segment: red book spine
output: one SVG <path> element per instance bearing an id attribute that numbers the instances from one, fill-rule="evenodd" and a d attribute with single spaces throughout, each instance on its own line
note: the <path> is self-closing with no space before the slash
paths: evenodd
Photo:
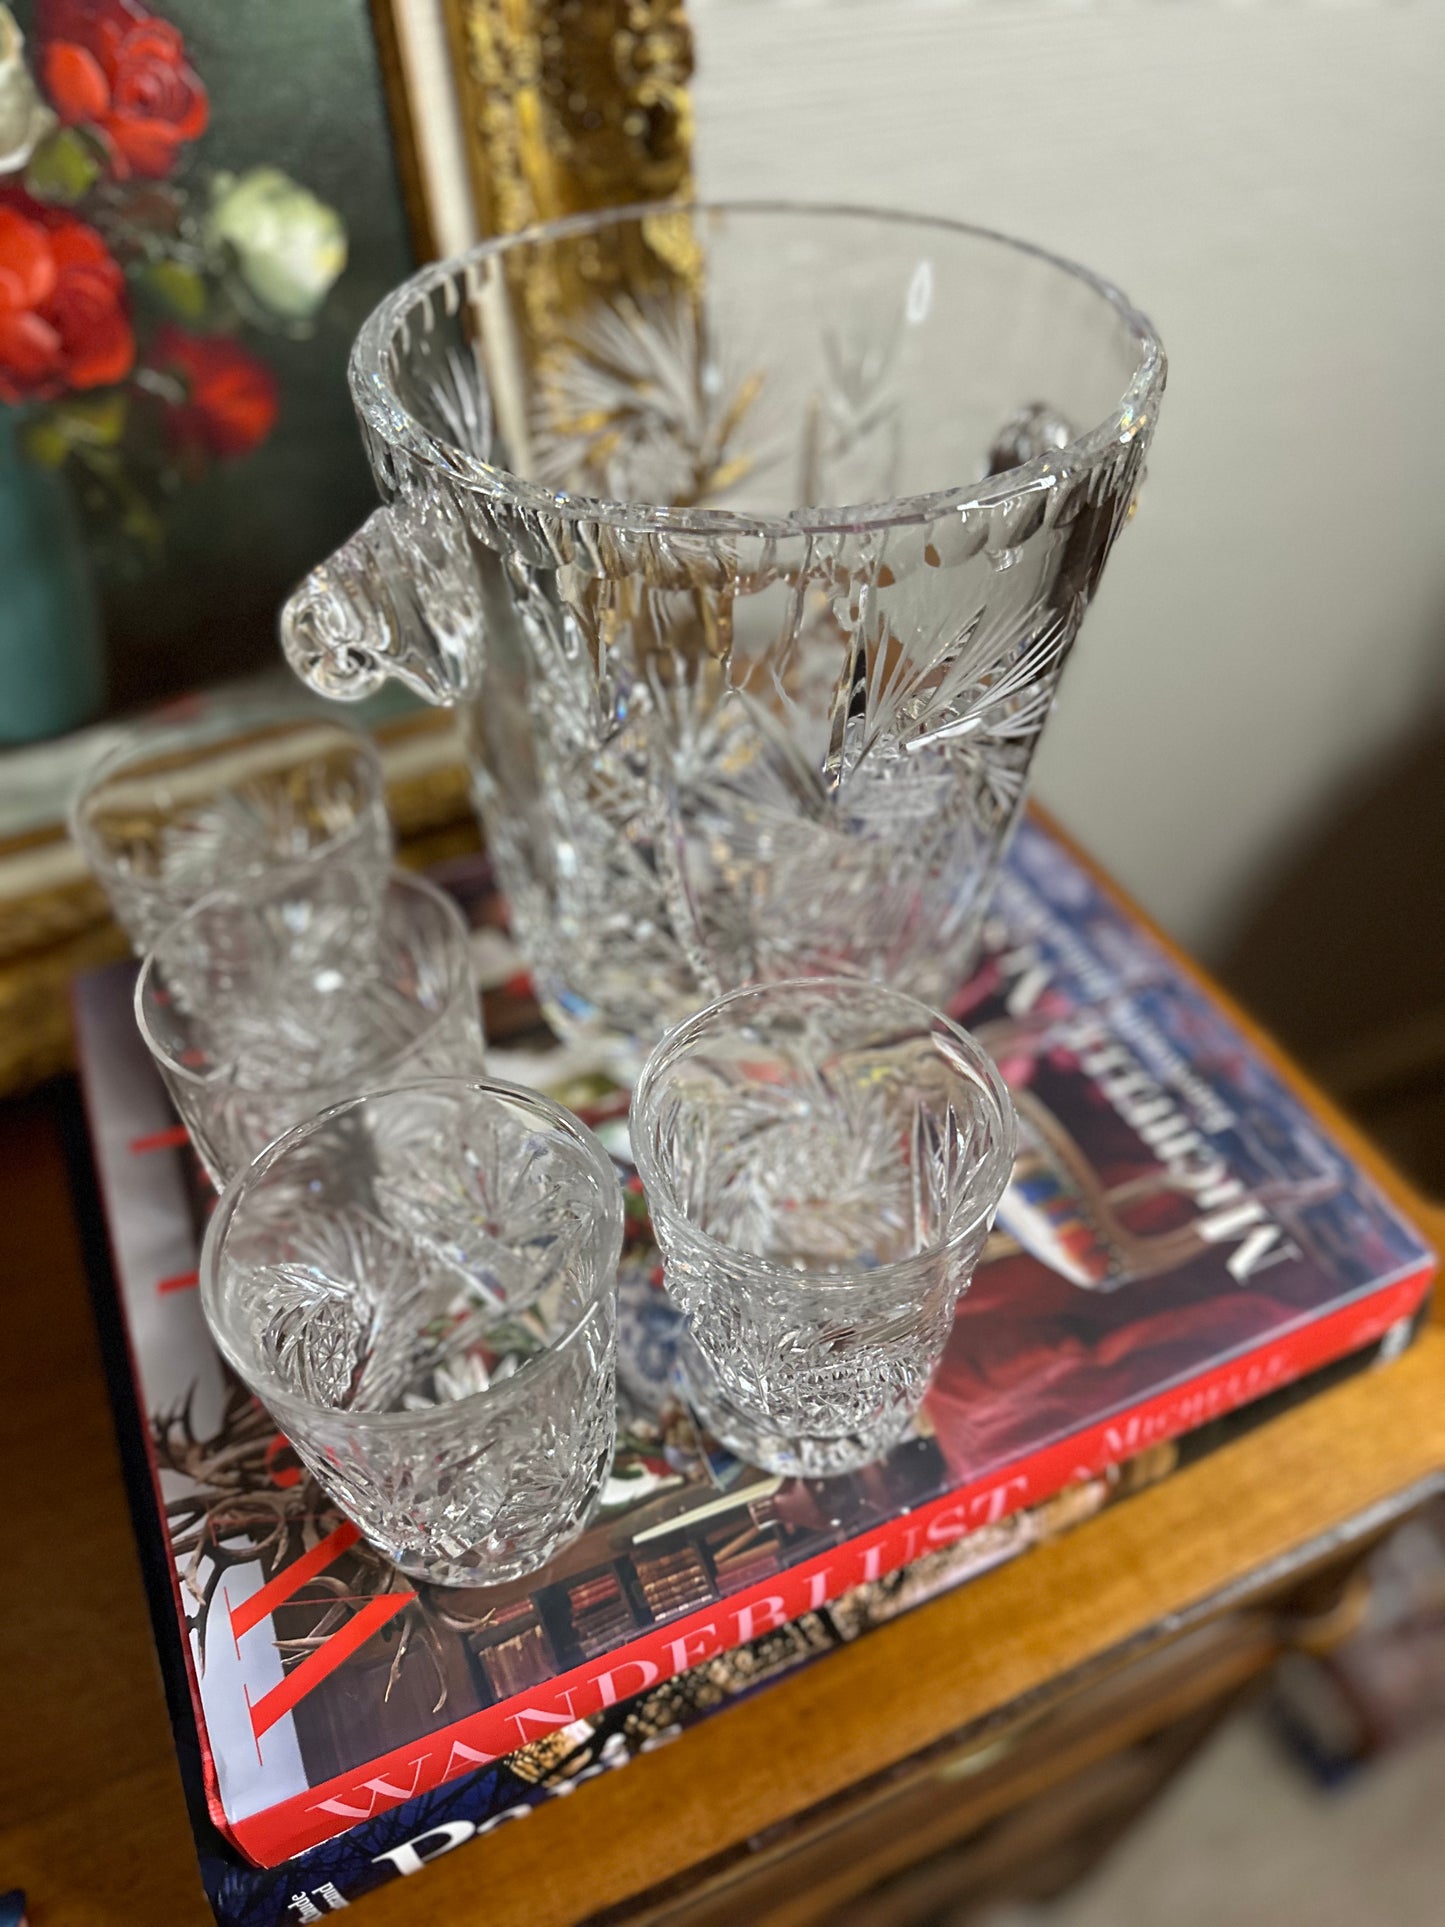
<path id="1" fill-rule="evenodd" d="M 1151 1444 L 1179 1436 L 1376 1341 L 1420 1306 L 1434 1271 L 1431 1261 L 1336 1310 L 954 1490 L 815 1558 L 649 1632 L 612 1652 L 246 1819 L 215 1818 L 242 1851 L 261 1866 L 275 1865 L 383 1811 L 494 1762 L 548 1732 L 603 1710 L 891 1572 L 1127 1459 Z"/>

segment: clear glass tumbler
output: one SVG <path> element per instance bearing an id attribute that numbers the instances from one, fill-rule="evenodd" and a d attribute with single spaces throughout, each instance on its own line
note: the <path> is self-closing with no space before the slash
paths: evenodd
<path id="1" fill-rule="evenodd" d="M 359 1091 L 426 1075 L 480 1073 L 485 1065 L 482 1024 L 465 923 L 453 901 L 425 879 L 399 871 L 382 880 L 379 897 L 371 879 L 348 867 L 310 866 L 285 870 L 206 896 L 165 930 L 143 963 L 134 993 L 137 1023 L 192 1139 L 217 1188 L 282 1131 Z"/>
<path id="2" fill-rule="evenodd" d="M 391 863 L 392 839 L 379 757 L 370 740 L 325 718 L 307 718 L 239 729 L 232 720 L 218 718 L 197 730 L 156 721 L 134 729 L 91 770 L 71 809 L 71 831 L 138 955 L 147 952 L 173 920 L 207 893 L 284 865 L 308 862 L 349 867 L 380 881 Z"/>
<path id="3" fill-rule="evenodd" d="M 644 1048 L 689 1010 L 742 983 L 841 973 L 891 984 L 936 1005 L 968 974 L 991 889 L 1062 670 L 1140 481 L 1166 378 L 1161 344 L 1146 318 L 1101 277 L 1027 245 L 953 222 L 856 209 L 755 205 L 609 209 L 488 242 L 458 260 L 429 265 L 385 300 L 362 327 L 350 363 L 351 390 L 383 506 L 301 585 L 282 615 L 283 642 L 297 672 L 322 694 L 356 698 L 390 676 L 462 712 L 477 799 L 534 980 L 556 1026 Z"/>
<path id="4" fill-rule="evenodd" d="M 966 1287 L 1010 1175 L 1016 1135 L 1013 1105 L 995 1065 L 965 1031 L 907 996 L 846 979 L 813 979 L 742 989 L 721 999 L 668 1034 L 649 1057 L 634 1094 L 629 1130 L 673 1300 L 687 1314 L 683 1356 L 697 1413 L 718 1438 L 749 1462 L 786 1475 L 824 1476 L 851 1470 L 884 1454 L 904 1435 L 943 1353 L 958 1295 Z"/>
<path id="5" fill-rule="evenodd" d="M 538 1094 L 492 1080 L 436 1079 L 356 1097 L 291 1130 L 228 1185 L 207 1228 L 201 1260 L 201 1303 L 224 1358 L 273 1415 L 315 1478 L 371 1541 L 412 1578 L 442 1585 L 486 1586 L 530 1574 L 583 1529 L 610 1466 L 615 1436 L 616 1275 L 622 1232 L 621 1186 L 607 1152 L 574 1117 Z M 417 1175 L 433 1167 L 466 1174 L 467 1184 L 417 1190 Z M 509 1282 L 521 1280 L 525 1303 L 508 1299 Z"/>

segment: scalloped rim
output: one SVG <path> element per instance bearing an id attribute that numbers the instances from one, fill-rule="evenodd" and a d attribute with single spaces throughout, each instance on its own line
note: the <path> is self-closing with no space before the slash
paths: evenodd
<path id="1" fill-rule="evenodd" d="M 1148 428 L 1168 370 L 1163 348 L 1151 323 L 1112 283 L 1063 257 L 979 225 L 879 208 L 780 201 L 642 203 L 574 216 L 480 243 L 463 254 L 432 264 L 389 294 L 362 324 L 350 354 L 348 375 L 354 406 L 365 425 L 384 443 L 448 474 L 470 489 L 519 510 L 636 532 L 779 536 L 857 532 L 933 522 L 944 514 L 981 511 L 1099 460 L 1106 452 Z M 781 515 L 726 509 L 679 509 L 657 504 L 629 503 L 553 490 L 476 458 L 425 431 L 397 398 L 386 373 L 389 345 L 402 318 L 416 302 L 458 274 L 523 246 L 566 239 L 624 222 L 679 215 L 704 216 L 783 216 L 884 222 L 995 244 L 1043 262 L 1094 291 L 1115 313 L 1139 345 L 1139 360 L 1132 380 L 1110 415 L 1065 446 L 980 482 L 854 506 L 799 508 Z"/>

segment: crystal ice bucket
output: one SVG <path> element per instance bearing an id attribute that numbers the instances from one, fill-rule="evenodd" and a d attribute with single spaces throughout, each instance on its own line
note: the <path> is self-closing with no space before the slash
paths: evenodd
<path id="1" fill-rule="evenodd" d="M 389 675 L 462 713 L 480 813 L 542 999 L 560 1028 L 646 1042 L 709 997 L 749 981 L 823 974 L 868 976 L 937 1004 L 964 974 L 1062 667 L 1136 489 L 1166 375 L 1161 346 L 1147 321 L 1107 282 L 1038 250 L 956 223 L 861 211 L 754 206 L 609 210 L 502 239 L 420 272 L 375 310 L 353 348 L 350 385 L 384 506 L 296 591 L 282 615 L 283 643 L 302 679 L 331 697 L 362 697 Z"/>

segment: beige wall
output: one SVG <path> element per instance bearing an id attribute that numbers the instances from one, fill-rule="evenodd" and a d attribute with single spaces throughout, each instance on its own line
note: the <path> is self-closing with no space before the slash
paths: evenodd
<path id="1" fill-rule="evenodd" d="M 1072 666 L 1038 766 L 1038 790 L 1171 928 L 1206 954 L 1216 951 L 1308 826 L 1445 698 L 1445 4 L 1424 0 L 1231 4 L 1191 0 L 689 0 L 698 44 L 699 187 L 705 195 L 786 194 L 913 206 L 995 225 L 1069 253 L 1117 280 L 1160 326 L 1172 373 L 1139 517 L 1122 541 Z"/>

